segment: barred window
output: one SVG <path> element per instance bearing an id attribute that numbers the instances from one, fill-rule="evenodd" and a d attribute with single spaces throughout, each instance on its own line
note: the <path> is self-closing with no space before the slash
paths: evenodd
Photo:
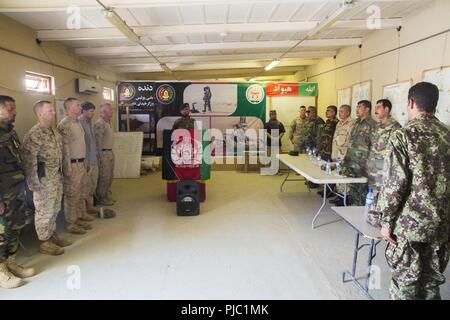
<path id="1" fill-rule="evenodd" d="M 40 93 L 49 94 L 55 94 L 54 91 L 54 77 L 47 75 L 30 72 L 26 71 L 25 78 L 25 80 L 26 90 Z"/>

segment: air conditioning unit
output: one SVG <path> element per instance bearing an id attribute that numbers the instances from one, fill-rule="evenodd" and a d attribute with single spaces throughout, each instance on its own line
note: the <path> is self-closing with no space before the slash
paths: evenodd
<path id="1" fill-rule="evenodd" d="M 78 93 L 83 93 L 88 94 L 99 93 L 101 90 L 101 85 L 98 83 L 94 81 L 88 79 L 84 79 L 78 78 L 80 79 L 76 79 L 76 88 Z"/>

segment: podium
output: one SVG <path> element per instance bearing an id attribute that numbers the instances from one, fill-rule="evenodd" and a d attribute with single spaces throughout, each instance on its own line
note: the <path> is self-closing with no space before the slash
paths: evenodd
<path id="1" fill-rule="evenodd" d="M 173 130 L 163 130 L 163 137 L 162 172 L 162 179 L 167 181 L 167 201 L 176 202 L 176 190 L 177 181 L 182 180 L 195 180 L 198 185 L 200 202 L 204 202 L 206 198 L 206 181 L 210 179 L 210 166 L 208 156 L 204 156 L 203 151 L 209 142 L 202 139 L 205 130 L 185 129 L 183 133 L 189 133 L 181 137 L 177 137 L 178 132 L 174 134 L 174 141 L 172 141 L 172 136 Z"/>

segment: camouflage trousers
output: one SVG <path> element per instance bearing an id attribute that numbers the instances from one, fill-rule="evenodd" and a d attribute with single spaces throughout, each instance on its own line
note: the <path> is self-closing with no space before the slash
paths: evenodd
<path id="1" fill-rule="evenodd" d="M 427 243 L 411 242 L 404 240 L 398 242 L 397 247 L 389 244 L 386 249 L 385 256 L 392 273 L 392 278 L 390 288 L 390 297 L 394 300 L 440 299 L 439 286 L 445 283 L 445 278 L 443 274 L 449 261 L 449 248 L 448 243 Z"/>
<path id="2" fill-rule="evenodd" d="M 98 172 L 98 181 L 96 191 L 97 200 L 102 201 L 108 199 L 110 195 L 113 176 L 114 166 L 114 153 L 111 151 L 103 151 L 100 157 Z"/>
<path id="3" fill-rule="evenodd" d="M 25 223 L 25 215 L 22 210 L 24 205 L 25 205 L 23 201 L 19 200 L 11 195 L 7 196 L 4 196 L 3 202 L 6 209 L 4 213 L 0 215 L 0 263 L 5 262 L 8 257 L 16 253 L 18 249 L 20 230 L 24 227 Z"/>
<path id="4" fill-rule="evenodd" d="M 294 135 L 293 138 L 294 151 L 298 151 L 300 153 L 304 153 L 305 151 L 304 142 L 301 136 L 298 136 Z"/>
<path id="5" fill-rule="evenodd" d="M 364 206 L 365 204 L 365 199 L 368 191 L 368 187 L 367 183 L 362 184 L 364 183 L 358 184 L 353 183 L 348 185 L 348 195 L 352 198 L 353 202 L 353 205 L 358 206 Z"/>
<path id="6" fill-rule="evenodd" d="M 85 192 L 86 192 L 85 196 L 86 201 L 87 209 L 93 209 L 94 206 L 93 201 L 93 197 L 94 197 L 97 186 L 98 178 L 98 166 L 96 165 L 86 165 L 86 171 L 85 188 Z"/>
<path id="7" fill-rule="evenodd" d="M 72 175 L 69 177 L 64 177 L 64 210 L 66 221 L 70 224 L 74 223 L 80 217 L 87 214 L 86 210 L 85 195 L 85 189 L 86 169 L 84 163 L 72 163 L 71 167 L 72 169 Z"/>
<path id="8" fill-rule="evenodd" d="M 52 236 L 56 229 L 56 219 L 61 207 L 63 188 L 62 176 L 58 175 L 54 177 L 45 177 L 40 180 L 40 190 L 33 193 L 33 200 L 35 207 L 35 226 L 37 234 L 39 240 L 44 241 L 48 240 Z"/>

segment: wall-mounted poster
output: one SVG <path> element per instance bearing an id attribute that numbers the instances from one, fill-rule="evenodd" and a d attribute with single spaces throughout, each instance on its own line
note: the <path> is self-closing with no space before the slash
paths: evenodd
<path id="1" fill-rule="evenodd" d="M 351 96 L 352 88 L 350 87 L 346 88 L 345 88 L 338 90 L 337 91 L 337 106 L 338 108 L 342 105 L 344 104 L 351 105 L 352 94 Z"/>
<path id="2" fill-rule="evenodd" d="M 356 111 L 357 103 L 362 100 L 367 100 L 371 101 L 371 88 L 372 82 L 370 81 L 366 81 L 364 82 L 358 83 L 352 86 L 352 100 L 351 105 L 352 109 L 351 114 L 353 118 L 356 118 Z"/>
<path id="3" fill-rule="evenodd" d="M 448 126 L 450 126 L 450 66 L 445 66 L 445 67 L 429 70 L 425 70 L 423 74 L 423 81 L 430 82 L 438 86 L 439 90 L 439 98 L 436 113 L 437 118 Z"/>
<path id="4" fill-rule="evenodd" d="M 408 92 L 412 82 L 410 81 L 404 81 L 400 82 L 383 86 L 383 98 L 391 100 L 392 106 L 391 114 L 403 127 L 408 121 L 407 109 L 408 99 Z"/>

